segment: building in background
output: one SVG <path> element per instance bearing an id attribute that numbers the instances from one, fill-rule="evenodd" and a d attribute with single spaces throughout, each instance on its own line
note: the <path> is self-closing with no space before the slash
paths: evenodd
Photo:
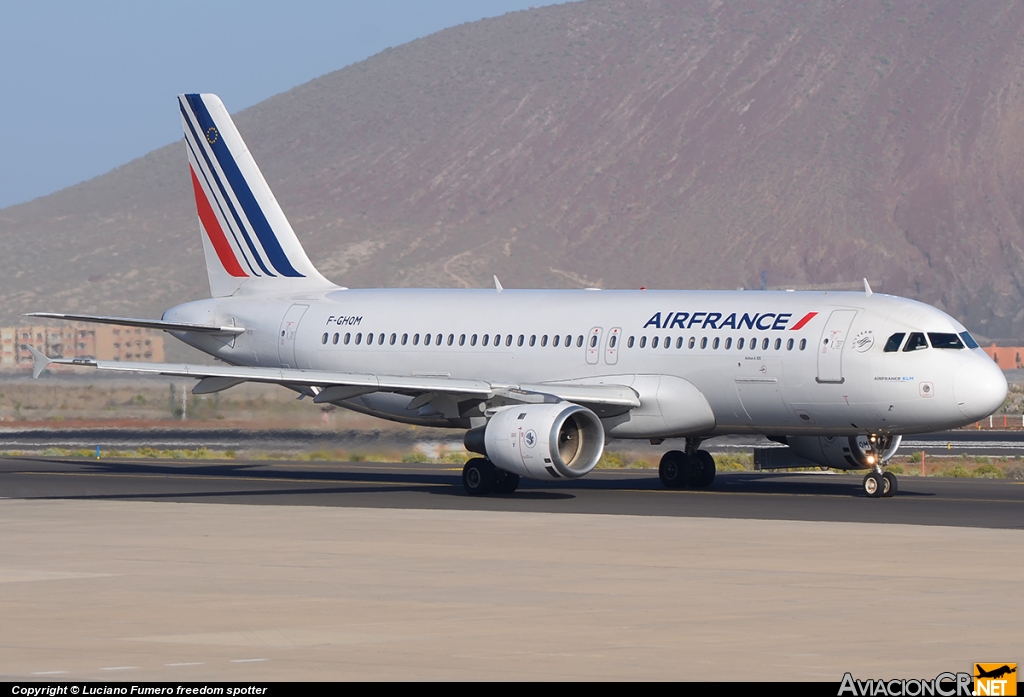
<path id="1" fill-rule="evenodd" d="M 53 358 L 92 358 L 100 360 L 156 362 L 164 362 L 164 338 L 162 334 L 145 329 L 107 325 L 68 324 L 60 326 L 29 325 L 13 327 L 0 327 L 0 370 L 31 370 L 33 359 L 28 347 L 33 347 Z"/>

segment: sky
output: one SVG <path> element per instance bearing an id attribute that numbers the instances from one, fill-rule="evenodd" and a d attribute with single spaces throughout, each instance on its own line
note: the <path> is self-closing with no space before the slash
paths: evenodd
<path id="1" fill-rule="evenodd" d="M 37 0 L 30 2 L 0 1 L 0 208 L 34 199 L 101 174 L 182 137 L 175 95 L 184 92 L 216 92 L 233 113 L 295 86 L 393 47 L 458 24 L 554 3 L 561 0 L 376 0 L 372 2 L 293 0 L 286 2 L 261 0 L 177 0 L 173 2 Z"/>

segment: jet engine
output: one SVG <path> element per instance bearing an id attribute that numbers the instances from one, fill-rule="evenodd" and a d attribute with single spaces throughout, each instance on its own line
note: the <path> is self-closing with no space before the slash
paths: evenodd
<path id="1" fill-rule="evenodd" d="M 885 463 L 895 454 L 901 442 L 902 436 L 876 436 L 878 440 L 875 444 L 875 455 L 872 451 L 872 444 L 868 435 L 859 435 L 850 437 L 834 436 L 817 437 L 807 436 L 787 437 L 780 440 L 790 448 L 764 448 L 755 450 L 755 461 L 758 469 L 776 469 L 815 466 L 828 467 L 836 469 L 863 469 L 872 467 L 879 462 Z"/>
<path id="2" fill-rule="evenodd" d="M 565 402 L 550 404 L 517 405 L 498 408 L 485 426 L 467 431 L 464 442 L 467 450 L 485 455 L 497 468 L 526 477 L 542 480 L 576 479 L 587 474 L 595 467 L 603 452 L 604 434 L 602 424 L 595 413 L 581 406 Z"/>

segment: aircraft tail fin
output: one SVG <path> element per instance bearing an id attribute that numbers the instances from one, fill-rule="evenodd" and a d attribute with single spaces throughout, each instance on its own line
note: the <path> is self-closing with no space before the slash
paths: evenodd
<path id="1" fill-rule="evenodd" d="M 184 94 L 178 96 L 212 296 L 222 297 L 243 293 L 283 292 L 336 287 L 319 273 L 310 261 L 221 100 L 213 94 Z"/>

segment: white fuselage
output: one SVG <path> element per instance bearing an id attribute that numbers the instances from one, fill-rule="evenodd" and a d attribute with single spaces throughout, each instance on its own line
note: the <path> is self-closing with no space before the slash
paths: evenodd
<path id="1" fill-rule="evenodd" d="M 231 340 L 181 332 L 175 336 L 234 365 L 478 379 L 509 383 L 598 383 L 630 385 L 643 402 L 626 424 L 605 421 L 611 435 L 640 438 L 693 435 L 673 419 L 686 408 L 687 393 L 676 388 L 688 383 L 698 390 L 714 413 L 714 425 L 702 436 L 753 432 L 772 435 L 886 433 L 899 434 L 948 429 L 977 421 L 999 407 L 1007 392 L 1003 374 L 980 349 L 882 350 L 894 332 L 963 334 L 965 327 L 937 309 L 905 298 L 867 293 L 718 291 L 379 290 L 337 290 L 280 297 L 231 297 L 188 303 L 166 312 L 163 319 L 246 327 L 246 332 Z M 401 421 L 468 427 L 468 420 L 447 418 L 429 405 L 410 412 L 408 396 L 376 392 L 340 402 L 346 407 Z"/>

